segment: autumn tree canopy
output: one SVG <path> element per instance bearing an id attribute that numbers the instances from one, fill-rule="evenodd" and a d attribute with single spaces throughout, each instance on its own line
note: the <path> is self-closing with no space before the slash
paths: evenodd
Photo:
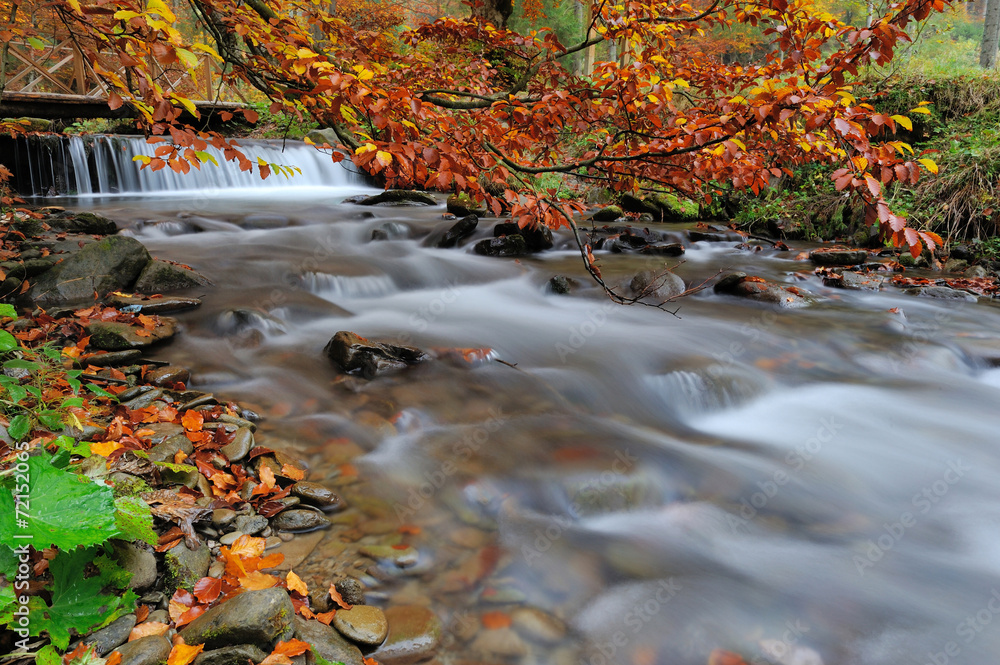
<path id="1" fill-rule="evenodd" d="M 584 8 L 590 24 L 579 43 L 563 43 L 548 29 L 521 36 L 501 27 L 511 11 L 507 0 L 476 2 L 465 17 L 447 16 L 407 27 L 387 16 L 361 22 L 328 3 L 302 0 L 189 0 L 201 32 L 183 26 L 165 0 L 52 0 L 53 20 L 68 30 L 112 89 L 111 105 L 134 104 L 152 135 L 169 135 L 173 142 L 148 167 L 189 169 L 207 142 L 223 146 L 225 138 L 182 124 L 181 114 L 191 101 L 162 89 L 153 64 L 193 66 L 200 51 L 226 64 L 226 78 L 259 89 L 273 101 L 273 108 L 311 117 L 336 131 L 335 161 L 346 156 L 390 185 L 456 189 L 486 201 L 498 214 L 506 205 L 522 223 L 566 224 L 579 204 L 558 200 L 537 185 L 539 173 L 569 173 L 621 192 L 653 188 L 708 202 L 732 189 L 759 192 L 793 167 L 810 162 L 840 162 L 835 175 L 837 189 L 854 192 L 867 203 L 868 219 L 885 237 L 916 252 L 939 239 L 911 227 L 887 205 L 885 190 L 894 181 L 914 183 L 935 164 L 896 138 L 897 130 L 911 128 L 908 116 L 885 116 L 856 96 L 855 81 L 862 67 L 889 61 L 913 24 L 946 7 L 948 0 L 902 0 L 885 4 L 877 16 L 858 12 L 858 25 L 846 24 L 811 0 L 596 0 Z M 753 27 L 763 34 L 765 55 L 751 63 L 725 62 L 706 36 L 724 26 Z M 617 60 L 595 63 L 592 73 L 573 74 L 574 56 L 603 42 L 615 42 Z M 230 144 L 226 155 L 248 170 L 256 166 Z M 8 30 L 29 37 L 35 29 L 14 20 Z M 912 113 L 927 113 L 915 98 Z"/>

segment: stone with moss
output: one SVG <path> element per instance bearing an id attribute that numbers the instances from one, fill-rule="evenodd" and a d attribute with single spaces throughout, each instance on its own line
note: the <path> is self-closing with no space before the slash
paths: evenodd
<path id="1" fill-rule="evenodd" d="M 195 583 L 207 574 L 212 559 L 210 549 L 204 543 L 197 549 L 192 550 L 182 541 L 166 552 L 164 558 L 166 568 L 165 583 L 171 594 L 177 589 L 182 588 L 192 592 Z"/>
<path id="2" fill-rule="evenodd" d="M 209 280 L 199 273 L 187 267 L 160 260 L 153 259 L 145 266 L 135 282 L 134 290 L 138 293 L 151 294 L 178 291 L 207 286 L 211 284 Z"/>
<path id="3" fill-rule="evenodd" d="M 121 322 L 109 321 L 93 321 L 87 327 L 87 331 L 90 336 L 90 344 L 95 348 L 110 351 L 117 351 L 135 348 L 144 348 L 171 338 L 175 334 L 176 326 L 176 321 L 168 317 L 159 317 L 160 324 L 151 330 Z"/>
<path id="4" fill-rule="evenodd" d="M 477 202 L 470 196 L 467 193 L 463 192 L 458 194 L 454 194 L 448 197 L 446 204 L 448 212 L 452 213 L 458 217 L 466 217 L 470 215 L 474 215 L 478 217 L 485 217 L 488 213 L 487 209 L 481 204 Z"/>
<path id="5" fill-rule="evenodd" d="M 147 250 L 140 242 L 131 237 L 114 235 L 86 245 L 57 265 L 38 277 L 27 294 L 38 306 L 47 307 L 67 304 L 93 302 L 95 291 L 98 297 L 103 297 L 114 291 L 128 289 L 151 259 Z"/>
<path id="6" fill-rule="evenodd" d="M 188 645 L 205 645 L 206 651 L 237 644 L 250 644 L 270 653 L 277 642 L 290 639 L 294 632 L 295 609 L 285 589 L 278 587 L 244 592 L 200 615 L 179 633 Z"/>

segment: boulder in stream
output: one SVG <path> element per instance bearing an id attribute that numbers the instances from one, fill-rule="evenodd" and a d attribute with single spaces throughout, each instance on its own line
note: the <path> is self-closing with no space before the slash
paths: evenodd
<path id="1" fill-rule="evenodd" d="M 391 207 L 398 206 L 430 206 L 437 205 L 439 201 L 435 200 L 429 193 L 410 190 L 387 190 L 383 192 L 356 202 L 358 205 L 371 206 Z"/>
<path id="2" fill-rule="evenodd" d="M 370 379 L 380 374 L 401 369 L 429 360 L 429 356 L 417 348 L 368 340 L 350 331 L 339 331 L 328 343 L 325 348 L 326 355 L 345 373 L 358 374 L 365 378 Z"/>
<path id="3" fill-rule="evenodd" d="M 479 241 L 474 247 L 474 251 L 478 254 L 497 257 L 517 257 L 526 255 L 528 253 L 526 243 L 524 237 L 520 234 L 515 234 L 494 238 L 489 238 Z"/>
<path id="4" fill-rule="evenodd" d="M 136 292 L 148 294 L 176 291 L 206 286 L 212 284 L 209 280 L 199 273 L 187 267 L 160 260 L 153 259 L 145 266 L 138 277 L 134 287 Z"/>
<path id="5" fill-rule="evenodd" d="M 291 637 L 294 629 L 295 610 L 285 589 L 273 587 L 267 589 L 244 592 L 202 614 L 180 631 L 181 636 L 188 645 L 204 644 L 207 650 L 240 644 L 251 644 L 269 653 L 279 640 L 286 640 Z"/>
<path id="6" fill-rule="evenodd" d="M 518 224 L 511 222 L 505 222 L 494 226 L 493 233 L 495 238 L 500 238 L 505 236 L 520 235 L 524 238 L 525 246 L 528 252 L 540 252 L 549 249 L 553 247 L 553 238 L 551 230 L 547 226 L 540 224 L 533 227 L 519 227 Z"/>
<path id="7" fill-rule="evenodd" d="M 450 248 L 454 247 L 462 240 L 466 239 L 474 233 L 478 225 L 479 219 L 475 214 L 469 214 L 456 221 L 444 234 L 436 244 L 437 248 Z"/>
<path id="8" fill-rule="evenodd" d="M 851 249 L 843 247 L 829 247 L 814 250 L 809 253 L 809 258 L 814 264 L 822 266 L 851 266 L 864 263 L 868 257 L 868 251 L 856 249 Z"/>
<path id="9" fill-rule="evenodd" d="M 464 217 L 472 215 L 479 217 L 485 216 L 488 212 L 483 204 L 477 203 L 471 196 L 463 192 L 458 194 L 454 194 L 449 196 L 446 203 L 448 212 L 452 213 L 458 217 Z"/>
<path id="10" fill-rule="evenodd" d="M 804 292 L 796 287 L 787 287 L 741 272 L 734 272 L 723 276 L 714 286 L 714 292 L 737 296 L 756 301 L 775 304 L 783 308 L 794 308 L 806 306 L 811 303 L 811 298 Z"/>
<path id="11" fill-rule="evenodd" d="M 176 329 L 176 321 L 168 317 L 159 317 L 160 325 L 150 330 L 144 328 L 140 326 L 133 326 L 126 323 L 111 321 L 92 321 L 87 327 L 87 332 L 91 337 L 90 344 L 95 348 L 110 351 L 117 351 L 148 347 L 159 342 L 169 339 L 174 336 Z"/>
<path id="12" fill-rule="evenodd" d="M 114 291 L 126 290 L 134 283 L 143 269 L 151 260 L 150 254 L 140 242 L 131 237 L 114 235 L 87 245 L 39 276 L 27 294 L 40 307 L 49 307 L 66 304 L 93 302 L 95 291 L 100 298 Z"/>

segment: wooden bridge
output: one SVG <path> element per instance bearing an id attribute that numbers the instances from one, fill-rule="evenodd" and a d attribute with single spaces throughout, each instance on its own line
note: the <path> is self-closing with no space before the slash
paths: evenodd
<path id="1" fill-rule="evenodd" d="M 28 116 L 52 119 L 128 117 L 134 113 L 128 105 L 112 111 L 107 104 L 108 88 L 96 73 L 89 59 L 76 46 L 71 39 L 51 39 L 47 44 L 35 38 L 34 43 L 12 41 L 6 44 L 7 58 L 0 61 L 0 117 Z M 179 63 L 163 67 L 151 59 L 150 70 L 164 91 L 177 93 L 191 99 L 200 110 L 232 110 L 246 105 L 247 101 L 237 89 L 221 82 L 221 68 L 206 54 L 201 54 L 198 65 L 190 71 Z M 126 81 L 129 74 L 109 56 L 98 54 L 100 67 L 118 72 Z"/>

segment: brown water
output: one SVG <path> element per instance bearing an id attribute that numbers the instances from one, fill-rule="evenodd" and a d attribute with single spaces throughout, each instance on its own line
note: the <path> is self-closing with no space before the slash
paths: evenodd
<path id="1" fill-rule="evenodd" d="M 1000 374 L 986 359 L 1000 357 L 1000 311 L 994 305 L 933 301 L 892 292 L 866 293 L 826 289 L 792 253 L 739 251 L 732 242 L 691 245 L 677 273 L 691 284 L 731 267 L 811 290 L 820 302 L 803 310 L 779 310 L 705 292 L 683 301 L 679 319 L 651 308 L 612 306 L 586 278 L 568 236 L 557 234 L 557 249 L 527 260 L 491 259 L 460 249 L 426 249 L 419 238 L 441 225 L 443 208 L 361 208 L 337 203 L 344 192 L 319 190 L 77 202 L 114 218 L 149 246 L 154 255 L 192 265 L 213 280 L 200 309 L 179 315 L 184 333 L 155 355 L 194 368 L 192 386 L 242 401 L 265 414 L 264 434 L 310 462 L 310 477 L 338 487 L 352 507 L 330 531 L 299 538 L 286 552 L 299 573 L 315 584 L 342 570 L 359 575 L 370 585 L 372 602 L 429 604 L 448 625 L 439 662 L 703 664 L 716 647 L 737 651 L 754 662 L 866 664 L 997 662 L 1000 646 L 1000 462 Z M 516 369 L 493 361 L 470 368 L 439 362 L 370 382 L 339 377 L 322 354 L 323 345 L 339 330 L 424 347 L 489 347 Z M 535 607 L 567 621 L 567 636 L 546 644 L 496 629 L 473 634 L 481 612 Z M 360 569 L 359 546 L 376 541 L 412 545 L 419 554 L 415 566 Z M 625 277 L 657 261 L 607 253 L 599 258 L 606 275 Z M 555 274 L 573 275 L 581 284 L 570 297 L 548 294 L 544 284 Z M 372 230 L 388 223 L 396 240 L 369 242 Z"/>

